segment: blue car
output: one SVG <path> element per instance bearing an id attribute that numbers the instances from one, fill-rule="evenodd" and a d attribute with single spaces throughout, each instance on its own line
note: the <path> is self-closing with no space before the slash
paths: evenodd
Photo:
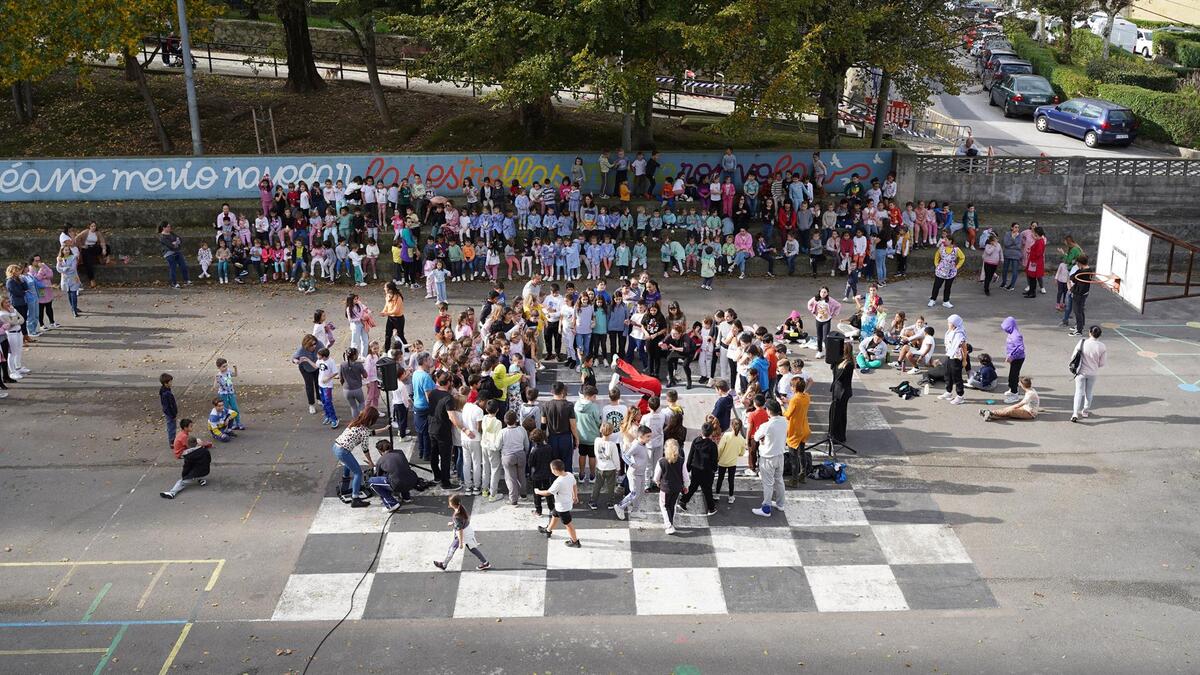
<path id="1" fill-rule="evenodd" d="M 1092 98 L 1074 98 L 1057 105 L 1043 105 L 1034 110 L 1035 127 L 1042 132 L 1057 132 L 1082 139 L 1089 148 L 1104 144 L 1127 146 L 1135 140 L 1138 124 L 1135 115 L 1129 108 L 1104 100 Z"/>

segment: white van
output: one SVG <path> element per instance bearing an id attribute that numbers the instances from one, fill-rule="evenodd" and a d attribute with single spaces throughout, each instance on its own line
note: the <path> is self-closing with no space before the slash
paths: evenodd
<path id="1" fill-rule="evenodd" d="M 1109 39 L 1110 43 L 1132 53 L 1136 53 L 1136 48 L 1139 30 L 1136 25 L 1125 19 L 1117 17 L 1114 21 Z M 1106 21 L 1101 21 L 1092 27 L 1092 32 L 1098 36 L 1103 36 Z"/>
<path id="2" fill-rule="evenodd" d="M 1152 57 L 1153 53 L 1153 30 L 1138 27 L 1134 51 L 1135 53 L 1148 59 Z"/>

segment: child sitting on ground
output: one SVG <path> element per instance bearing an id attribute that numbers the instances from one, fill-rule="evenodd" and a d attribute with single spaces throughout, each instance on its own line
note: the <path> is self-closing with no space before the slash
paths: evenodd
<path id="1" fill-rule="evenodd" d="M 801 315 L 798 311 L 793 310 L 781 325 L 777 328 L 776 335 L 776 339 L 792 343 L 798 343 L 807 341 L 808 335 L 803 330 L 803 323 Z"/>
<path id="2" fill-rule="evenodd" d="M 993 364 L 992 358 L 986 353 L 982 353 L 979 358 L 980 365 L 979 369 L 973 372 L 966 384 L 967 387 L 983 391 L 992 391 L 995 387 L 997 379 L 997 372 Z"/>

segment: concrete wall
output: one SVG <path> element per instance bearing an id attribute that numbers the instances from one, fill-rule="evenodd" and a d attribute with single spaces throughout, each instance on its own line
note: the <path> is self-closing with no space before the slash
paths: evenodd
<path id="1" fill-rule="evenodd" d="M 896 152 L 898 183 L 905 188 L 899 195 L 904 199 L 929 199 L 948 200 L 960 206 L 968 202 L 991 207 L 1018 207 L 1058 213 L 1099 213 L 1102 204 L 1108 204 L 1119 210 L 1146 215 L 1172 215 L 1191 204 L 1200 178 L 1193 169 L 1192 175 L 1134 175 L 1134 165 L 1126 172 L 1114 176 L 1087 172 L 1087 158 L 1071 157 L 1064 173 L 993 173 L 979 167 L 972 171 L 931 171 L 918 168 L 918 155 Z M 1195 160 L 1130 160 L 1149 162 L 1173 161 L 1182 162 Z"/>

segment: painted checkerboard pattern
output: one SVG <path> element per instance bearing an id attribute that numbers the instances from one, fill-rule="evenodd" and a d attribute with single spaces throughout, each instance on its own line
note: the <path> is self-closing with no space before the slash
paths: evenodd
<path id="1" fill-rule="evenodd" d="M 823 486 L 789 491 L 785 509 L 768 520 L 751 514 L 755 492 L 741 492 L 733 505 L 722 500 L 715 516 L 680 514 L 678 535 L 666 536 L 653 494 L 628 521 L 617 521 L 610 511 L 575 511 L 582 549 L 566 548 L 564 533 L 547 540 L 535 530 L 546 520 L 537 518 L 524 503 L 516 507 L 475 497 L 472 517 L 482 549 L 494 565 L 492 571 L 476 572 L 474 556 L 457 554 L 450 572 L 440 572 L 430 563 L 443 557 L 451 537 L 442 497 L 420 497 L 389 521 L 379 560 L 358 588 L 351 608 L 350 595 L 379 539 L 388 515 L 379 508 L 351 510 L 334 498 L 324 499 L 273 616 L 277 620 L 337 619 L 349 610 L 352 619 L 459 617 L 487 618 L 571 615 L 654 615 L 790 612 L 895 611 L 914 609 L 966 609 L 995 607 L 995 601 L 952 528 L 931 515 L 929 495 L 906 493 L 901 497 L 873 490 Z M 895 522 L 896 501 L 926 516 L 918 523 Z"/>

